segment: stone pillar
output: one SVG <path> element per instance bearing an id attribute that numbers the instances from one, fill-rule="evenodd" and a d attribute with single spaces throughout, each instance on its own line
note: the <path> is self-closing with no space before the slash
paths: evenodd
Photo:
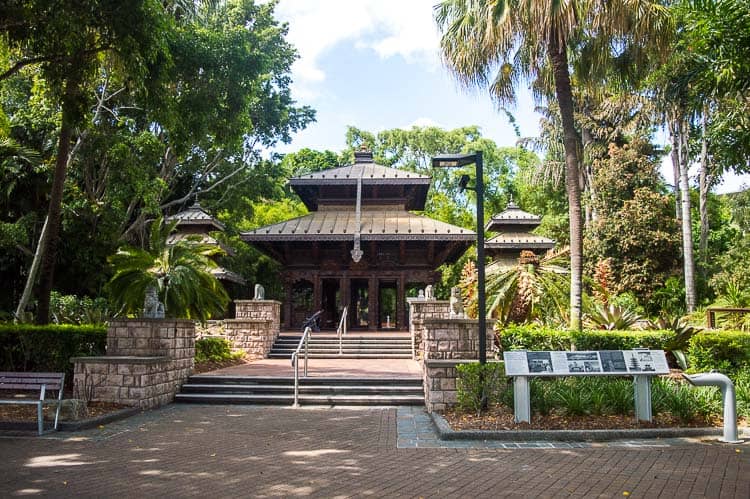
<path id="1" fill-rule="evenodd" d="M 477 320 L 436 318 L 415 319 L 415 324 L 423 326 L 424 341 L 423 362 L 423 384 L 425 395 L 425 404 L 428 411 L 442 411 L 456 403 L 456 364 L 475 362 L 478 358 L 478 324 Z M 488 358 L 491 358 L 491 349 L 494 339 L 493 327 L 495 322 L 490 319 L 487 323 L 487 339 Z"/>
<path id="2" fill-rule="evenodd" d="M 280 329 L 281 302 L 274 300 L 235 300 L 236 310 L 235 319 L 253 319 L 266 320 L 270 321 L 270 327 L 275 339 L 278 336 Z"/>
<path id="3" fill-rule="evenodd" d="M 423 341 L 423 320 L 427 318 L 448 318 L 449 314 L 449 301 L 441 300 L 427 300 L 416 298 L 409 298 L 405 300 L 409 306 L 409 329 L 412 340 L 412 346 L 413 358 L 416 360 L 424 358 L 423 354 L 424 350 Z"/>

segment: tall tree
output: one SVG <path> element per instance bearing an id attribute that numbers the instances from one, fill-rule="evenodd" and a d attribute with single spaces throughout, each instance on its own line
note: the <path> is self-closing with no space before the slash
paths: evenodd
<path id="1" fill-rule="evenodd" d="M 46 226 L 47 232 L 43 235 L 41 274 L 38 296 L 37 322 L 46 323 L 49 318 L 49 299 L 53 284 L 59 234 L 63 193 L 74 129 L 83 121 L 88 105 L 88 86 L 93 78 L 100 54 L 107 52 L 115 54 L 122 65 L 130 70 L 133 84 L 147 75 L 146 68 L 157 53 L 167 29 L 166 20 L 160 2 L 153 0 L 118 2 L 103 0 L 81 2 L 73 0 L 54 1 L 48 0 L 12 0 L 7 4 L 0 34 L 10 53 L 9 67 L 0 74 L 0 81 L 12 76 L 27 66 L 39 65 L 60 108 L 60 124 Z"/>
<path id="2" fill-rule="evenodd" d="M 569 211 L 571 272 L 570 293 L 570 328 L 581 329 L 582 272 L 583 262 L 580 170 L 581 158 L 581 141 L 576 127 L 568 51 L 583 40 L 584 34 L 598 40 L 597 48 L 593 53 L 600 64 L 613 56 L 613 48 L 625 49 L 647 45 L 649 38 L 668 22 L 665 9 L 659 4 L 644 0 L 572 0 L 568 1 L 498 0 L 479 2 L 468 0 L 445 0 L 436 7 L 436 19 L 442 31 L 441 47 L 444 59 L 461 83 L 469 87 L 486 87 L 489 83 L 491 95 L 500 103 L 513 103 L 516 98 L 515 90 L 521 80 L 536 80 L 545 66 L 550 67 L 562 123 Z"/>

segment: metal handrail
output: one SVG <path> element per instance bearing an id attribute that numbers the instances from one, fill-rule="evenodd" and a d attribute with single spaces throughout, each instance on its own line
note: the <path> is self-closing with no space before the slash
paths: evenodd
<path id="1" fill-rule="evenodd" d="M 340 321 L 337 331 L 339 343 L 339 355 L 342 355 L 343 351 L 342 350 L 342 336 L 346 334 L 347 330 L 346 328 L 348 311 L 348 307 L 344 307 Z"/>
<path id="2" fill-rule="evenodd" d="M 291 362 L 294 369 L 294 396 L 293 407 L 299 407 L 299 364 L 298 360 L 301 349 L 304 345 L 304 365 L 303 376 L 308 377 L 308 350 L 309 338 L 311 331 L 311 327 L 306 327 L 295 351 L 292 353 Z"/>

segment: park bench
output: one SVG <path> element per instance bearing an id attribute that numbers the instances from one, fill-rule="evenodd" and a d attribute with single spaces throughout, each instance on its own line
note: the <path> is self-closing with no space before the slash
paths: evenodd
<path id="1" fill-rule="evenodd" d="M 14 397 L 0 399 L 0 404 L 27 405 L 37 405 L 38 431 L 40 436 L 43 432 L 43 405 L 56 405 L 56 410 L 53 429 L 57 430 L 59 415 L 61 406 L 64 381 L 64 373 L 5 372 L 0 372 L 0 392 L 13 392 Z M 45 398 L 48 390 L 57 390 L 57 399 L 52 399 Z M 39 393 L 38 399 L 28 397 L 28 392 Z"/>

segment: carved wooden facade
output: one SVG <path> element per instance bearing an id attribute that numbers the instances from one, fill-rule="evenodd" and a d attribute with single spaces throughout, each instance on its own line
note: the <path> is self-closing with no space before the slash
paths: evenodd
<path id="1" fill-rule="evenodd" d="M 353 165 L 308 174 L 291 179 L 290 184 L 310 210 L 308 215 L 243 233 L 242 238 L 283 264 L 284 300 L 284 324 L 286 328 L 296 328 L 315 311 L 322 310 L 322 327 L 335 328 L 344 307 L 348 307 L 349 329 L 407 329 L 406 295 L 438 280 L 437 266 L 454 261 L 475 241 L 475 232 L 411 213 L 407 210 L 423 210 L 430 181 L 430 177 L 374 164 L 370 152 L 358 152 Z"/>

